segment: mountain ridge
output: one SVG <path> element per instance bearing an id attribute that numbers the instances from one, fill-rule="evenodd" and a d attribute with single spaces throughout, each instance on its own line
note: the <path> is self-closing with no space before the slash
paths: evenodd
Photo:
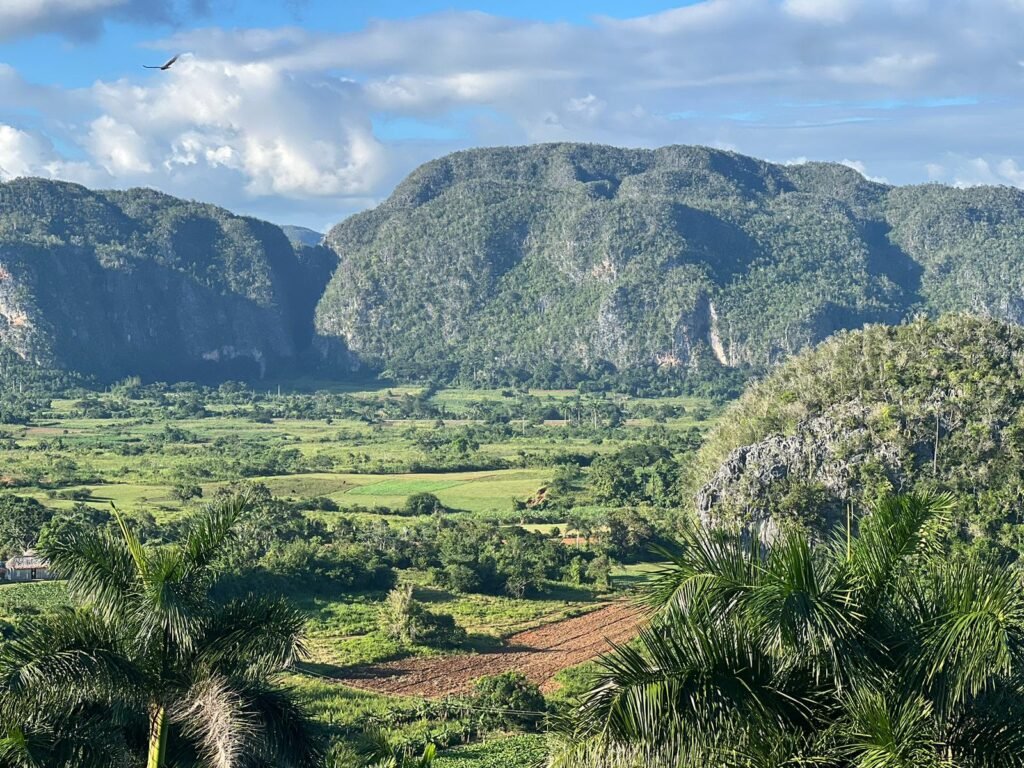
<path id="1" fill-rule="evenodd" d="M 298 374 L 323 366 L 334 375 L 383 372 L 397 379 L 569 387 L 592 378 L 625 385 L 654 380 L 676 384 L 730 369 L 761 371 L 839 331 L 874 323 L 900 323 L 919 314 L 966 312 L 1024 324 L 1024 192 L 1009 187 L 954 188 L 933 184 L 898 187 L 868 180 L 852 167 L 831 163 L 781 165 L 717 149 L 679 145 L 648 150 L 574 143 L 466 150 L 433 160 L 415 169 L 382 204 L 341 221 L 315 247 L 295 243 L 295 232 L 218 208 L 144 189 L 98 192 L 63 182 L 23 179 L 0 184 L 0 342 L 25 358 L 111 378 L 137 372 L 147 378 L 199 376 L 216 378 Z"/>
<path id="2" fill-rule="evenodd" d="M 935 185 L 897 187 L 870 181 L 847 165 L 827 163 L 781 165 L 707 147 L 675 146 L 646 150 L 575 144 L 549 144 L 510 148 L 464 150 L 424 164 L 407 177 L 381 205 L 340 222 L 324 238 L 342 260 L 316 312 L 318 332 L 342 339 L 366 361 L 416 377 L 435 371 L 466 380 L 496 383 L 524 378 L 535 383 L 568 384 L 606 369 L 690 370 L 715 363 L 763 369 L 839 330 L 874 322 L 897 323 L 919 312 L 974 311 L 1021 322 L 1022 280 L 1002 274 L 1023 255 L 1024 195 L 1012 188 L 957 189 Z M 964 267 L 980 246 L 983 264 L 965 269 L 973 290 L 960 290 L 943 275 Z M 929 232 L 940 223 L 947 237 L 932 249 Z"/>
<path id="3" fill-rule="evenodd" d="M 312 343 L 312 310 L 336 262 L 328 249 L 293 247 L 280 228 L 257 219 L 237 216 L 216 206 L 187 201 L 148 189 L 96 191 L 65 182 L 24 178 L 0 184 L 0 342 L 33 363 L 79 370 L 106 379 L 138 374 L 151 378 L 201 378 L 258 377 L 308 356 Z"/>

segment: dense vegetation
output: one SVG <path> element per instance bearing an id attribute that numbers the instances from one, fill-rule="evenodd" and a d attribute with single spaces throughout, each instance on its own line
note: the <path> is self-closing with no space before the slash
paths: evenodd
<path id="1" fill-rule="evenodd" d="M 495 732 L 539 729 L 548 706 L 525 681 L 503 677 L 457 699 L 433 702 L 356 692 L 334 681 L 352 668 L 398 658 L 501 649 L 513 634 L 605 606 L 649 568 L 650 546 L 666 538 L 678 502 L 682 472 L 719 410 L 713 402 L 696 397 L 646 398 L 605 392 L 449 389 L 407 386 L 370 390 L 284 386 L 149 384 L 131 378 L 109 386 L 12 361 L 0 395 L 18 415 L 0 427 L 4 490 L 0 495 L 0 558 L 90 535 L 119 539 L 124 533 L 110 505 L 114 501 L 127 530 L 147 549 L 173 551 L 186 541 L 196 512 L 244 492 L 249 511 L 233 530 L 231 546 L 220 561 L 215 601 L 243 600 L 248 593 L 284 598 L 302 614 L 309 656 L 287 678 L 332 749 L 333 766 L 364 766 L 360 751 L 371 727 L 383 731 L 390 753 L 413 765 L 434 745 L 439 765 L 465 754 L 470 767 L 513 758 L 515 743 L 493 739 Z M 0 645 L 74 605 L 63 583 L 0 584 Z M 534 760 L 545 752 L 536 739 L 523 750 Z"/>
<path id="2" fill-rule="evenodd" d="M 1024 765 L 1024 733 L 1019 725 L 1024 709 L 1024 585 L 1018 572 L 947 549 L 935 521 L 949 511 L 949 498 L 908 496 L 881 499 L 857 534 L 815 547 L 805 532 L 790 528 L 766 549 L 753 539 L 694 528 L 679 542 L 681 552 L 648 591 L 657 613 L 635 644 L 619 649 L 600 663 L 601 677 L 570 721 L 565 745 L 552 763 L 559 767 L 626 768 L 645 766 L 748 768 L 807 765 L 835 768 L 1007 768 Z"/>
<path id="3" fill-rule="evenodd" d="M 1024 549 L 1020 524 L 1024 470 L 1022 432 L 1024 425 L 1024 333 L 1017 326 L 964 316 L 948 316 L 934 322 L 922 319 L 897 327 L 877 326 L 839 335 L 811 351 L 789 361 L 751 389 L 730 409 L 700 452 L 691 490 L 696 490 L 698 512 L 705 521 L 779 522 L 798 518 L 820 531 L 844 520 L 848 510 L 897 489 L 952 491 L 956 502 L 955 526 L 959 540 L 987 550 L 1007 563 L 1016 560 Z"/>
<path id="4" fill-rule="evenodd" d="M 1024 193 L 1008 188 L 891 187 L 868 181 L 849 167 L 817 163 L 785 167 L 707 148 L 675 146 L 652 151 L 563 144 L 462 152 L 428 163 L 409 176 L 383 205 L 339 223 L 319 245 L 317 232 L 276 226 L 146 190 L 100 192 L 34 178 L 0 184 L 0 344 L 28 361 L 93 374 L 108 382 L 122 376 L 219 380 L 330 369 L 334 375 L 485 385 L 612 389 L 640 394 L 738 394 L 745 377 L 842 329 L 902 320 L 920 312 L 967 311 L 1017 322 L 1024 320 L 1023 283 L 1016 266 L 1024 240 Z"/>
<path id="5" fill-rule="evenodd" d="M 322 763 L 310 722 L 281 683 L 280 676 L 302 653 L 303 616 L 285 601 L 250 594 L 238 599 L 217 598 L 217 583 L 234 534 L 249 509 L 247 497 L 227 496 L 190 523 L 180 542 L 171 546 L 145 546 L 121 520 L 118 532 L 83 530 L 54 537 L 42 548 L 54 572 L 65 580 L 75 606 L 23 624 L 0 649 L 0 765 L 81 768 L 140 764 L 144 757 L 147 766 L 314 766 Z"/>
<path id="6" fill-rule="evenodd" d="M 261 221 L 236 216 L 213 206 L 180 200 L 149 190 L 95 192 L 76 185 L 36 179 L 19 179 L 0 185 L 0 343 L 28 361 L 94 374 L 108 381 L 127 374 L 154 378 L 200 378 L 257 377 L 285 362 L 293 371 L 302 364 L 313 364 L 312 310 L 337 261 L 328 249 L 292 244 L 279 228 Z"/>
<path id="7" fill-rule="evenodd" d="M 383 205 L 338 225 L 320 246 L 316 232 L 274 226 L 145 190 L 101 192 L 29 178 L 0 185 L 0 559 L 39 548 L 68 582 L 0 586 L 0 766 L 138 764 L 147 753 L 159 763 L 244 766 L 314 764 L 324 744 L 334 766 L 520 765 L 547 752 L 531 733 L 575 710 L 565 764 L 648 765 L 1017 766 L 1022 616 L 1019 575 L 1024 462 L 1024 286 L 1017 267 L 1024 241 L 1024 194 L 1012 189 L 890 188 L 836 165 L 778 166 L 700 147 L 637 151 L 570 144 L 461 153 L 422 166 Z M 602 683 L 574 710 L 574 693 L 591 687 L 585 671 L 569 671 L 547 699 L 526 677 L 506 673 L 477 681 L 469 693 L 433 701 L 378 695 L 340 685 L 354 667 L 507 647 L 513 634 L 605 606 L 663 557 L 674 558 L 652 593 L 653 627 L 604 663 Z M 418 384 L 363 391 L 335 380 L 358 373 Z M 717 420 L 719 407 L 755 372 L 788 357 Z M 840 333 L 813 351 L 789 357 L 838 329 L 902 320 Z M 484 738 L 508 730 L 521 734 L 488 750 Z M 152 383 L 160 377 L 203 379 L 212 385 Z M 963 316 L 924 317 L 956 309 L 1010 321 Z M 329 374 L 326 382 L 273 377 Z"/>
<path id="8" fill-rule="evenodd" d="M 400 378 L 437 377 L 476 383 L 527 382 L 534 386 L 563 386 L 602 380 L 620 388 L 673 390 L 684 376 L 691 384 L 735 391 L 734 372 L 761 368 L 841 330 L 872 322 L 894 322 L 920 311 L 969 311 L 1021 322 L 1019 262 L 1024 246 L 1024 193 L 1010 188 L 957 190 L 938 186 L 895 188 L 871 182 L 845 166 L 816 163 L 783 167 L 730 153 L 698 147 L 668 147 L 651 151 L 562 144 L 463 151 L 425 165 L 409 176 L 381 206 L 340 223 L 325 238 L 342 260 L 316 312 L 320 332 L 343 339 L 367 364 L 381 366 Z"/>

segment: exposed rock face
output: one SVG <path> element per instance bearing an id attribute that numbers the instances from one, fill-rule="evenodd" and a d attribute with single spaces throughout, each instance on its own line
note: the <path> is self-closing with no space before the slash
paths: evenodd
<path id="1" fill-rule="evenodd" d="M 29 361 L 88 372 L 106 380 L 134 374 L 153 379 L 253 378 L 277 369 L 293 372 L 313 358 L 313 309 L 338 260 L 328 248 L 294 247 L 277 227 L 208 206 L 182 201 L 147 190 L 100 193 L 69 184 L 23 178 L 0 186 L 0 343 Z"/>
<path id="2" fill-rule="evenodd" d="M 867 512 L 875 500 L 894 492 L 949 492 L 955 500 L 948 541 L 975 542 L 990 549 L 988 554 L 1013 559 L 1024 552 L 1022 500 L 1024 496 L 1024 327 L 967 315 L 947 315 L 933 321 L 923 317 L 898 326 L 877 325 L 842 333 L 791 359 L 751 386 L 727 409 L 694 458 L 686 494 L 703 523 L 731 527 L 759 526 L 771 534 L 792 520 L 828 535 L 850 506 L 855 517 Z"/>
<path id="3" fill-rule="evenodd" d="M 319 245 L 315 233 L 290 228 L 293 243 L 279 227 L 147 190 L 96 192 L 70 184 L 23 178 L 0 186 L 0 342 L 29 360 L 73 368 L 111 378 L 136 373 L 148 378 L 236 378 L 327 364 L 341 371 L 384 370 L 397 377 L 565 386 L 614 371 L 641 381 L 655 368 L 687 375 L 723 366 L 763 370 L 841 330 L 953 310 L 1024 323 L 1024 191 L 1006 188 L 892 187 L 868 181 L 846 166 L 817 163 L 786 167 L 699 146 L 633 150 L 589 145 L 561 144 L 468 151 L 426 163 L 402 182 L 387 201 L 336 226 Z"/>
<path id="4" fill-rule="evenodd" d="M 867 425 L 868 409 L 856 404 L 848 404 L 828 414 L 802 421 L 791 435 L 771 435 L 755 443 L 734 449 L 711 478 L 695 495 L 695 509 L 704 525 L 748 526 L 757 528 L 768 538 L 774 536 L 782 522 L 776 502 L 795 486 L 817 488 L 822 491 L 826 504 L 815 507 L 821 527 L 827 529 L 841 518 L 843 502 L 856 496 L 868 462 L 896 488 L 905 482 L 907 458 L 899 447 L 874 435 Z"/>

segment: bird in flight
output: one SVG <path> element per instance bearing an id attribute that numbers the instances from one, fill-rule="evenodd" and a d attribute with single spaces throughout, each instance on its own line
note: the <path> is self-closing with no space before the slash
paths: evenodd
<path id="1" fill-rule="evenodd" d="M 147 65 L 143 65 L 144 68 L 154 69 L 158 69 L 162 71 L 168 70 L 178 59 L 180 55 L 176 55 L 170 59 L 162 65 L 153 66 Z"/>

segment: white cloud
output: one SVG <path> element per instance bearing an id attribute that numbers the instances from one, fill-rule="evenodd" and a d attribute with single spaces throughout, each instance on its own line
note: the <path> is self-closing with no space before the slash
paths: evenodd
<path id="1" fill-rule="evenodd" d="M 961 187 L 967 187 L 983 185 L 1006 185 L 1024 188 L 1024 170 L 1015 158 L 980 157 L 970 158 L 952 156 L 947 159 L 947 167 L 942 168 L 943 172 L 937 179 Z"/>
<path id="2" fill-rule="evenodd" d="M 0 182 L 23 176 L 38 176 L 66 180 L 84 184 L 99 184 L 102 178 L 89 163 L 70 161 L 61 158 L 46 139 L 6 124 L 0 124 Z"/>
<path id="3" fill-rule="evenodd" d="M 109 115 L 105 115 L 93 121 L 90 127 L 89 136 L 87 145 L 94 159 L 114 177 L 150 173 L 153 167 L 147 158 L 145 142 L 132 126 L 120 123 Z"/>
<path id="4" fill-rule="evenodd" d="M 44 163 L 45 148 L 38 139 L 25 132 L 8 125 L 0 125 L 0 179 L 5 180 L 21 176 L 35 175 Z"/>
<path id="5" fill-rule="evenodd" d="M 157 168 L 182 184 L 224 170 L 243 179 L 245 191 L 254 196 L 331 196 L 364 195 L 376 190 L 378 175 L 386 163 L 373 136 L 365 96 L 349 82 L 319 74 L 294 75 L 266 62 L 242 63 L 201 60 L 186 56 L 156 84 L 144 88 L 127 81 L 98 84 L 92 89 L 96 102 L 106 114 L 93 124 L 91 154 L 113 174 L 134 177 Z"/>
<path id="6" fill-rule="evenodd" d="M 831 23 L 840 23 L 848 20 L 858 5 L 857 0 L 784 0 L 783 7 L 786 12 L 794 16 L 806 19 Z"/>
<path id="7" fill-rule="evenodd" d="M 575 140 L 638 146 L 696 142 L 769 158 L 832 159 L 897 183 L 925 180 L 1024 184 L 1024 157 L 1015 126 L 1022 123 L 1020 45 L 1024 35 L 1024 3 L 1015 0 L 784 0 L 706 0 L 693 5 L 628 20 L 603 18 L 587 25 L 525 21 L 478 13 L 448 13 L 370 23 L 364 30 L 329 35 L 298 28 L 255 30 L 200 29 L 151 44 L 165 50 L 191 50 L 166 74 L 103 82 L 72 92 L 29 84 L 0 64 L 3 107 L 35 116 L 29 131 L 52 157 L 32 161 L 32 168 L 63 161 L 119 185 L 143 183 L 248 211 L 313 209 L 318 218 L 341 214 L 379 198 L 415 164 L 447 151 L 473 145 Z M 117 2 L 118 13 L 172 13 L 176 2 L 129 0 L 42 0 L 64 8 Z M 434 139 L 394 136 L 394 125 L 442 125 Z M 374 122 L 393 126 L 387 141 L 374 134 Z"/>
<path id="8" fill-rule="evenodd" d="M 566 106 L 567 111 L 578 115 L 588 120 L 594 120 L 600 117 L 608 105 L 592 93 L 582 97 L 568 99 Z"/>
<path id="9" fill-rule="evenodd" d="M 864 163 L 860 161 L 847 159 L 843 158 L 839 163 L 855 170 L 867 179 L 878 183 L 887 184 L 888 180 L 884 177 L 878 176 L 873 176 L 869 174 Z"/>
<path id="10" fill-rule="evenodd" d="M 1007 158 L 1001 161 L 998 166 L 998 172 L 1000 176 L 1013 186 L 1024 187 L 1024 170 L 1018 164 L 1016 160 Z"/>

